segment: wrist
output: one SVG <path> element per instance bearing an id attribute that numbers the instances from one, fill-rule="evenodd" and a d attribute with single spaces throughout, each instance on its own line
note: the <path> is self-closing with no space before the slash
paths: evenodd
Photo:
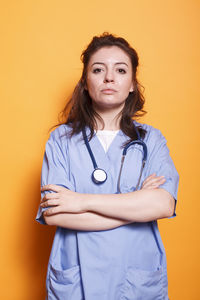
<path id="1" fill-rule="evenodd" d="M 96 212 L 95 208 L 96 208 L 97 205 L 98 207 L 98 194 L 82 194 L 83 196 L 82 201 L 83 199 L 82 204 L 83 206 L 82 207 L 85 211 Z"/>
<path id="2" fill-rule="evenodd" d="M 79 194 L 80 198 L 80 208 L 82 213 L 90 211 L 90 196 L 89 194 L 81 193 Z"/>

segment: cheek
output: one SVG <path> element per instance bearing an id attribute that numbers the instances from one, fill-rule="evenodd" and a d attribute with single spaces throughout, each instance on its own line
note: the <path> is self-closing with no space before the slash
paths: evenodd
<path id="1" fill-rule="evenodd" d="M 129 82 L 125 81 L 120 83 L 120 87 L 121 93 L 128 95 L 129 93 L 132 89 L 132 82 L 128 81 Z"/>
<path id="2" fill-rule="evenodd" d="M 90 83 L 88 86 L 88 92 L 90 96 L 94 95 L 95 93 L 95 86 L 94 85 Z"/>
<path id="3" fill-rule="evenodd" d="M 99 85 L 97 81 L 93 79 L 91 81 L 90 77 L 87 81 L 87 89 L 90 95 L 93 95 L 97 93 L 98 91 L 98 89 Z"/>

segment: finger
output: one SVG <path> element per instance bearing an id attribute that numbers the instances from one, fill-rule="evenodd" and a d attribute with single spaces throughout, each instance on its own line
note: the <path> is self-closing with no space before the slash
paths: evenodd
<path id="1" fill-rule="evenodd" d="M 57 200 L 48 200 L 46 201 L 41 203 L 40 206 L 43 207 L 55 206 L 59 205 L 59 201 Z"/>
<path id="2" fill-rule="evenodd" d="M 59 193 L 48 193 L 41 199 L 41 203 L 46 201 L 50 199 L 58 199 L 60 197 Z"/>
<path id="3" fill-rule="evenodd" d="M 142 185 L 144 186 L 145 185 L 150 184 L 155 177 L 155 175 L 153 174 L 151 175 L 144 180 Z"/>
<path id="4" fill-rule="evenodd" d="M 151 186 L 156 185 L 160 186 L 159 185 L 163 184 L 166 180 L 163 176 L 159 176 L 161 177 L 154 178 L 148 181 L 149 182 L 144 182 L 143 184 L 143 188 L 144 186 L 145 188 Z"/>
<path id="5" fill-rule="evenodd" d="M 41 191 L 43 192 L 44 191 L 49 191 L 60 192 L 62 189 L 62 187 L 58 185 L 52 184 L 47 184 L 49 185 L 45 185 L 41 187 Z"/>
<path id="6" fill-rule="evenodd" d="M 164 176 L 155 176 L 157 177 L 153 177 L 149 178 L 149 177 L 142 183 L 146 184 L 150 184 L 161 181 L 164 179 Z"/>
<path id="7" fill-rule="evenodd" d="M 164 176 L 161 176 L 154 178 L 147 182 L 149 183 L 146 184 L 154 184 L 159 183 L 165 181 L 165 180 Z"/>
<path id="8" fill-rule="evenodd" d="M 159 188 L 157 186 L 151 187 L 153 186 L 146 186 L 141 188 L 144 189 L 148 190 L 149 189 L 150 190 Z"/>
<path id="9" fill-rule="evenodd" d="M 160 185 L 164 184 L 165 181 L 159 181 L 161 182 L 157 182 L 149 184 L 144 185 L 143 188 L 147 188 L 156 187 L 162 186 Z"/>
<path id="10" fill-rule="evenodd" d="M 147 184 L 142 187 L 144 189 L 152 189 L 159 188 L 163 183 L 164 185 L 165 180 L 164 178 L 164 180 L 150 184 Z"/>
<path id="11" fill-rule="evenodd" d="M 154 173 L 152 174 L 145 179 L 144 182 L 145 183 L 149 181 L 157 175 Z"/>
<path id="12" fill-rule="evenodd" d="M 142 189 L 149 189 L 150 190 L 159 188 L 159 185 L 157 185 L 151 186 L 153 185 L 149 186 L 142 187 Z"/>
<path id="13" fill-rule="evenodd" d="M 156 177 L 153 181 L 152 179 L 152 184 L 159 184 L 159 185 L 164 183 L 166 180 L 164 177 L 165 176 L 161 176 L 157 178 Z"/>
<path id="14" fill-rule="evenodd" d="M 53 207 L 52 207 L 46 210 L 43 214 L 46 216 L 48 216 L 56 214 L 60 212 L 61 212 L 61 210 L 60 206 L 55 206 Z"/>
<path id="15" fill-rule="evenodd" d="M 156 175 L 156 173 L 152 173 L 152 174 L 148 176 L 145 180 L 148 180 L 146 181 L 150 180 L 150 179 L 155 177 Z"/>

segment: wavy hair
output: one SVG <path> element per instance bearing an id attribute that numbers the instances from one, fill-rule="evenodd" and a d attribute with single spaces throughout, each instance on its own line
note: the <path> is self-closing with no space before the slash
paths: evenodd
<path id="1" fill-rule="evenodd" d="M 137 139 L 137 135 L 132 121 L 146 113 L 143 108 L 145 100 L 142 92 L 143 88 L 140 84 L 137 79 L 138 56 L 137 53 L 124 38 L 115 36 L 106 32 L 99 36 L 94 36 L 92 40 L 85 50 L 81 53 L 81 59 L 83 63 L 83 68 L 82 75 L 74 90 L 70 99 L 61 113 L 61 116 L 64 122 L 60 124 L 68 124 L 71 128 L 71 136 L 78 133 L 87 125 L 90 129 L 90 138 L 92 138 L 94 131 L 97 127 L 96 118 L 99 118 L 104 128 L 104 123 L 101 117 L 97 114 L 93 108 L 92 101 L 87 90 L 85 88 L 86 85 L 87 71 L 88 64 L 91 57 L 94 53 L 103 47 L 109 47 L 116 46 L 123 50 L 129 57 L 131 61 L 133 73 L 133 77 L 134 91 L 129 93 L 122 111 L 121 113 L 120 128 L 131 140 L 128 141 Z M 138 129 L 142 138 L 144 138 L 146 131 L 140 127 Z"/>

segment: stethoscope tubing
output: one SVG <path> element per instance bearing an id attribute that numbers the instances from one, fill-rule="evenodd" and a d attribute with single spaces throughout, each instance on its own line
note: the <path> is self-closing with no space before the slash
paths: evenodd
<path id="1" fill-rule="evenodd" d="M 94 169 L 98 169 L 98 167 L 94 156 L 92 151 L 87 137 L 85 128 L 83 128 L 82 131 L 82 133 L 84 140 L 85 143 L 90 156 L 93 164 Z"/>
<path id="2" fill-rule="evenodd" d="M 117 192 L 120 193 L 121 193 L 120 186 L 121 176 L 125 158 L 127 151 L 129 147 L 137 144 L 142 146 L 143 150 L 143 153 L 142 164 L 139 176 L 138 182 L 136 186 L 135 190 L 138 190 L 140 183 L 144 167 L 145 167 L 147 156 L 148 151 L 147 150 L 147 146 L 141 138 L 138 130 L 134 124 L 137 136 L 137 140 L 129 142 L 124 148 L 123 150 L 120 168 L 117 184 Z M 106 181 L 107 177 L 105 170 L 99 169 L 92 151 L 87 137 L 85 128 L 83 128 L 82 131 L 83 138 L 88 151 L 93 164 L 94 170 L 92 174 L 92 179 L 94 183 L 99 184 L 103 183 Z M 100 170 L 104 172 L 105 174 L 106 179 L 102 181 L 99 181 L 94 178 L 95 169 L 96 170 Z"/>

